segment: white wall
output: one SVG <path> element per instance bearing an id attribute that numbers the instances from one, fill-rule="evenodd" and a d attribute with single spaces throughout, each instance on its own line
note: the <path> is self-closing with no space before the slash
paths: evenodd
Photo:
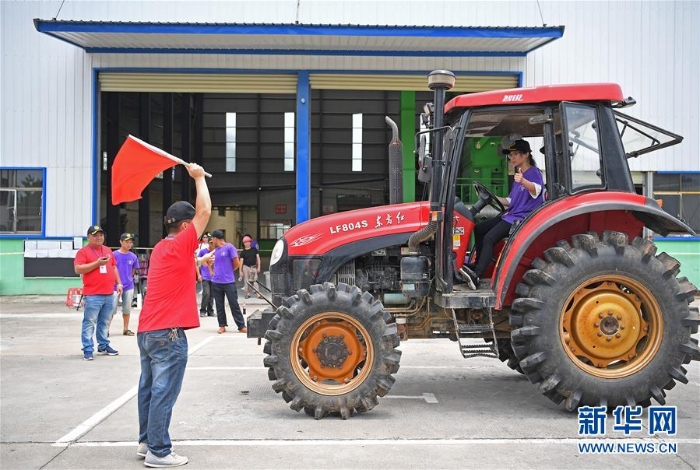
<path id="1" fill-rule="evenodd" d="M 56 12 L 58 4 L 54 2 L 4 2 L 0 3 L 0 35 L 2 51 L 0 80 L 1 105 L 0 124 L 0 166 L 47 167 L 46 186 L 46 233 L 50 236 L 64 236 L 83 235 L 91 220 L 91 115 L 91 62 L 82 50 L 51 39 L 35 31 L 32 21 L 34 17 L 51 18 Z"/>
<path id="2" fill-rule="evenodd" d="M 700 83 L 700 7 L 696 1 L 539 1 L 545 24 L 566 26 L 564 37 L 522 58 L 421 58 L 256 56 L 159 54 L 155 55 L 86 54 L 83 50 L 36 32 L 31 19 L 53 19 L 62 0 L 30 1 L 2 0 L 0 6 L 1 73 L 0 166 L 47 166 L 47 236 L 82 235 L 92 216 L 92 68 L 120 67 L 263 69 L 413 70 L 426 71 L 438 68 L 466 71 L 523 71 L 525 86 L 556 83 L 615 81 L 621 84 L 624 94 L 635 97 L 639 104 L 627 111 L 686 137 L 681 145 L 632 161 L 633 170 L 700 170 L 697 154 L 700 144 Z M 301 23 L 344 24 L 494 26 L 542 26 L 537 1 L 486 2 L 482 1 L 302 1 L 298 16 Z M 159 21 L 166 22 L 293 23 L 296 18 L 296 0 L 274 1 L 84 1 L 66 0 L 57 19 L 64 20 Z"/>
<path id="3" fill-rule="evenodd" d="M 563 38 L 534 52 L 528 59 L 524 77 L 526 86 L 552 83 L 609 81 L 619 83 L 625 95 L 637 99 L 637 105 L 622 111 L 684 136 L 685 140 L 680 145 L 631 160 L 630 165 L 633 170 L 700 170 L 700 159 L 696 156 L 700 144 L 700 31 L 697 26 L 700 19 L 700 3 L 695 1 L 667 1 L 607 2 L 541 2 L 547 23 L 567 26 Z"/>

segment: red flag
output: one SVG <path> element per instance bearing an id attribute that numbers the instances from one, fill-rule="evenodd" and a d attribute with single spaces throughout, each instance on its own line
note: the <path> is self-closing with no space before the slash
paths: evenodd
<path id="1" fill-rule="evenodd" d="M 143 191 L 148 185 L 159 173 L 168 169 L 182 161 L 153 146 L 141 140 L 129 135 L 116 156 L 112 169 L 112 204 L 116 205 L 123 202 L 130 202 L 140 199 Z"/>

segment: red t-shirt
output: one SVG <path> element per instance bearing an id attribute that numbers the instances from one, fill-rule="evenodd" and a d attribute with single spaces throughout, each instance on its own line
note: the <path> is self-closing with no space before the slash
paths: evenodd
<path id="1" fill-rule="evenodd" d="M 147 292 L 142 310 L 139 317 L 138 332 L 144 332 L 179 327 L 186 329 L 195 328 L 200 326 L 196 293 L 196 281 L 195 260 L 192 254 L 199 244 L 197 235 L 194 225 L 190 224 L 186 229 L 175 236 L 166 238 L 157 243 L 152 252 L 149 262 L 149 270 L 147 280 Z"/>
<path id="2" fill-rule="evenodd" d="M 83 281 L 83 295 L 113 295 L 116 279 L 115 270 L 116 262 L 109 247 L 103 246 L 97 248 L 87 245 L 78 251 L 74 260 L 74 266 L 82 265 L 91 263 L 102 257 L 109 257 L 110 259 L 104 266 L 104 272 L 101 271 L 99 266 L 91 271 L 82 275 Z"/>

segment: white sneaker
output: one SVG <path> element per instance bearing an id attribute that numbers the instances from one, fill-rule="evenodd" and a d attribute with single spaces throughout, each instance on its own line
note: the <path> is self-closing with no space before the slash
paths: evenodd
<path id="1" fill-rule="evenodd" d="M 137 456 L 141 458 L 145 458 L 146 456 L 148 451 L 148 447 L 146 442 L 140 442 L 138 446 L 136 453 Z"/>
<path id="2" fill-rule="evenodd" d="M 145 460 L 144 464 L 146 467 L 159 468 L 177 467 L 188 463 L 188 458 L 184 456 L 180 456 L 171 451 L 171 454 L 167 455 L 164 457 L 157 457 L 148 450 Z"/>

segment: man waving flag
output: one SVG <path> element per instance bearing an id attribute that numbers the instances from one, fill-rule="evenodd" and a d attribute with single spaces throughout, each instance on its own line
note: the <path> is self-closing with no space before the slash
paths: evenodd
<path id="1" fill-rule="evenodd" d="M 185 161 L 166 152 L 133 136 L 129 135 L 117 154 L 112 169 L 112 205 L 139 200 L 143 191 L 158 174 L 178 164 L 189 165 Z M 206 172 L 206 176 L 212 176 Z"/>

